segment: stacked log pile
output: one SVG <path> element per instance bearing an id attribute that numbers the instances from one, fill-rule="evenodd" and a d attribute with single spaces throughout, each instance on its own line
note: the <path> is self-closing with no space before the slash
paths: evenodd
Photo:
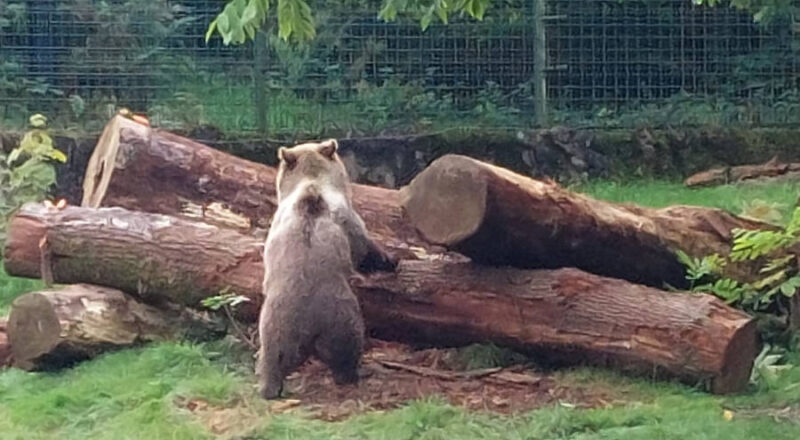
<path id="1" fill-rule="evenodd" d="M 664 284 L 683 285 L 683 271 L 673 255 L 678 248 L 696 256 L 727 250 L 732 227 L 764 227 L 716 210 L 687 207 L 654 210 L 601 202 L 565 190 L 554 183 L 534 180 L 461 156 L 439 158 L 402 191 L 355 185 L 353 203 L 375 238 L 402 261 L 395 273 L 377 273 L 352 281 L 371 333 L 379 337 L 441 345 L 490 342 L 535 354 L 539 359 L 561 362 L 586 362 L 634 370 L 661 371 L 681 379 L 709 381 L 714 392 L 736 392 L 746 385 L 758 347 L 753 319 L 710 296 L 659 291 Z M 84 206 L 53 209 L 37 204 L 26 205 L 12 220 L 5 251 L 7 271 L 12 275 L 49 278 L 60 284 L 86 283 L 120 290 L 159 310 L 161 303 L 198 308 L 202 299 L 228 290 L 251 299 L 237 310 L 239 320 L 254 321 L 260 302 L 262 236 L 275 209 L 275 169 L 239 159 L 186 139 L 117 117 L 109 124 L 89 164 L 84 184 Z M 34 307 L 27 306 L 26 321 L 36 321 Z M 9 336 L 13 343 L 16 330 L 31 327 L 9 326 Z M 748 274 L 752 267 L 736 266 L 737 274 Z"/>

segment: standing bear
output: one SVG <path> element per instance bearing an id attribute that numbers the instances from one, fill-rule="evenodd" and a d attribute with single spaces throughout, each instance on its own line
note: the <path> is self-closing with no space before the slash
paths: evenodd
<path id="1" fill-rule="evenodd" d="M 397 262 L 369 238 L 363 221 L 352 208 L 348 174 L 337 153 L 338 145 L 336 140 L 331 139 L 320 143 L 307 143 L 288 148 L 280 148 L 278 152 L 280 163 L 276 180 L 278 207 L 269 230 L 264 249 L 265 272 L 263 286 L 264 301 L 259 318 L 260 348 L 257 364 L 261 396 L 267 399 L 278 398 L 282 391 L 284 378 L 303 363 L 310 355 L 314 355 L 329 367 L 337 384 L 351 384 L 358 381 L 358 368 L 363 347 L 364 325 L 359 303 L 348 282 L 356 267 L 362 272 L 394 270 Z"/>

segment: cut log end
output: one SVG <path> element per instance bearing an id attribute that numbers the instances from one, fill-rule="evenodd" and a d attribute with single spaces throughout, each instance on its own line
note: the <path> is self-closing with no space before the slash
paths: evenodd
<path id="1" fill-rule="evenodd" d="M 12 338 L 11 345 L 12 356 L 18 368 L 31 369 L 34 365 L 32 361 L 45 354 L 52 352 L 60 342 L 61 324 L 53 306 L 42 293 L 31 293 L 20 297 L 14 301 L 8 324 L 9 335 L 19 335 L 23 337 Z"/>
<path id="2" fill-rule="evenodd" d="M 729 342 L 723 358 L 721 372 L 712 380 L 711 391 L 715 394 L 732 394 L 745 389 L 749 382 L 754 360 L 758 354 L 759 348 L 757 325 L 755 320 L 750 320 L 735 331 Z"/>
<path id="3" fill-rule="evenodd" d="M 52 370 L 72 365 L 77 362 L 92 358 L 105 351 L 137 345 L 144 342 L 159 341 L 182 338 L 194 331 L 198 338 L 220 334 L 210 323 L 177 309 L 163 310 L 140 303 L 118 290 L 86 284 L 76 284 L 57 289 L 28 293 L 17 298 L 12 304 L 8 325 L 8 336 L 14 365 L 25 370 Z"/>
<path id="4" fill-rule="evenodd" d="M 414 179 L 411 184 L 403 189 L 403 204 L 406 214 L 425 239 L 435 244 L 446 245 L 459 242 L 475 233 L 480 227 L 485 217 L 487 194 L 487 183 L 480 167 L 472 166 L 471 160 L 461 156 L 447 155 L 435 161 Z"/>
<path id="5" fill-rule="evenodd" d="M 37 244 L 46 236 L 46 226 L 40 222 L 15 215 L 9 223 L 9 231 L 13 227 L 21 233 L 8 236 L 5 244 L 3 264 L 6 272 L 10 275 L 20 277 L 41 278 L 41 253 Z M 40 210 L 40 207 L 30 204 L 25 206 L 30 209 Z"/>

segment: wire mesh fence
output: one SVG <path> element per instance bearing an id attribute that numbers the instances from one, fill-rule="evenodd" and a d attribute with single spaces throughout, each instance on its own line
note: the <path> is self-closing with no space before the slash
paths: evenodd
<path id="1" fill-rule="evenodd" d="M 318 36 L 306 46 L 285 43 L 269 31 L 243 46 L 225 47 L 217 37 L 205 43 L 205 30 L 224 3 L 218 0 L 178 1 L 156 0 L 0 1 L 0 125 L 20 126 L 31 112 L 41 112 L 61 126 L 98 129 L 119 106 L 147 113 L 156 124 L 176 129 L 208 124 L 224 131 L 315 134 L 329 131 L 369 133 L 421 131 L 459 126 L 531 128 L 537 119 L 534 86 L 537 48 L 536 31 L 544 28 L 546 98 L 545 116 L 549 123 L 609 127 L 733 124 L 747 126 L 800 126 L 800 40 L 788 20 L 774 20 L 769 27 L 757 26 L 748 14 L 725 8 L 696 7 L 688 0 L 546 0 L 546 15 L 536 16 L 532 1 L 498 1 L 483 21 L 455 18 L 449 25 L 435 24 L 423 32 L 416 21 L 382 22 L 374 9 L 351 6 L 370 2 L 329 2 L 314 9 Z"/>

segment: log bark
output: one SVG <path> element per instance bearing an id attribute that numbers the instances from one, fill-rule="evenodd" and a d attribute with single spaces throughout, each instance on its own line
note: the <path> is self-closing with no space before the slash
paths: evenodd
<path id="1" fill-rule="evenodd" d="M 62 210 L 48 208 L 42 204 L 26 204 L 10 221 L 4 262 L 7 273 L 17 276 L 38 278 L 47 271 L 54 282 L 65 284 L 85 283 L 113 287 L 138 296 L 148 302 L 154 302 L 166 295 L 171 302 L 197 308 L 203 298 L 221 294 L 227 287 L 230 293 L 260 292 L 263 273 L 262 259 L 263 245 L 261 240 L 230 229 L 165 215 L 140 213 L 119 208 L 92 209 L 69 206 Z M 256 304 L 245 304 L 240 308 L 246 319 L 253 320 L 259 314 Z"/>
<path id="2" fill-rule="evenodd" d="M 740 218 L 720 210 L 699 207 L 677 206 L 657 210 L 596 200 L 564 189 L 554 182 L 534 180 L 495 166 L 462 156 L 448 155 L 435 161 L 402 190 L 407 217 L 426 240 L 462 253 L 479 263 L 532 268 L 576 267 L 593 273 L 657 287 L 667 284 L 686 288 L 685 269 L 678 261 L 674 252 L 679 249 L 692 256 L 701 257 L 715 253 L 726 255 L 730 250 L 731 230 L 735 228 L 772 228 L 764 224 Z M 743 280 L 751 280 L 756 276 L 757 266 L 751 263 L 739 263 L 726 266 L 726 275 Z"/>
<path id="3" fill-rule="evenodd" d="M 778 161 L 776 157 L 762 164 L 752 165 L 718 167 L 694 174 L 685 180 L 685 186 L 690 187 L 700 187 L 721 185 L 759 179 L 763 179 L 778 178 L 800 180 L 800 163 L 786 163 Z"/>
<path id="4" fill-rule="evenodd" d="M 614 365 L 618 368 L 657 370 L 686 379 L 711 381 L 713 392 L 734 392 L 745 387 L 757 351 L 756 330 L 751 318 L 710 296 L 669 293 L 572 269 L 532 270 L 488 267 L 444 260 L 403 260 L 396 273 L 383 273 L 355 279 L 352 285 L 361 302 L 368 326 L 375 336 L 426 343 L 453 344 L 489 342 L 539 354 L 540 358 Z M 161 215 L 132 212 L 119 208 L 92 209 L 69 207 L 60 211 L 29 203 L 11 221 L 5 255 L 7 272 L 19 276 L 39 277 L 41 267 L 48 266 L 56 283 L 89 282 L 195 307 L 201 298 L 217 294 L 226 287 L 251 299 L 241 311 L 240 318 L 252 321 L 257 318 L 262 270 L 260 240 L 211 225 Z M 44 236 L 49 246 L 50 261 L 42 262 L 38 244 Z"/>
<path id="5" fill-rule="evenodd" d="M 140 303 L 119 290 L 79 283 L 58 289 L 27 293 L 17 298 L 12 304 L 8 322 L 8 334 L 14 366 L 27 370 L 55 369 L 95 357 L 103 352 L 148 342 L 179 339 L 191 333 L 190 327 L 196 328 L 199 322 L 179 313 L 170 313 L 158 308 Z"/>
<path id="6" fill-rule="evenodd" d="M 113 117 L 106 127 L 89 161 L 84 181 L 82 207 L 120 207 L 139 211 L 182 216 L 205 222 L 252 232 L 265 231 L 277 206 L 275 187 L 276 169 L 242 159 L 174 134 L 139 124 L 120 115 Z M 396 251 L 407 250 L 408 246 L 430 248 L 404 220 L 397 190 L 353 184 L 353 206 L 364 220 L 370 233 L 385 246 Z"/>

